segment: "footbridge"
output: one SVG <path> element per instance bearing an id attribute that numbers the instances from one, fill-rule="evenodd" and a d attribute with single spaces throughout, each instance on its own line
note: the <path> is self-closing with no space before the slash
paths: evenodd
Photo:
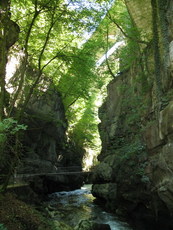
<path id="1" fill-rule="evenodd" d="M 57 167 L 54 166 L 53 170 L 52 168 L 52 172 L 49 172 L 45 170 L 45 172 L 41 172 L 37 171 L 30 173 L 23 173 L 15 172 L 12 176 L 9 183 L 8 188 L 20 187 L 23 186 L 28 186 L 29 183 L 34 180 L 37 180 L 38 177 L 43 177 L 41 178 L 47 177 L 66 176 L 83 176 L 84 180 L 84 181 L 88 181 L 88 177 L 89 179 L 91 174 L 92 176 L 92 170 L 88 171 L 82 170 L 83 169 L 79 166 L 61 167 Z"/>
<path id="2" fill-rule="evenodd" d="M 53 172 L 43 172 L 27 173 L 14 173 L 13 178 L 15 179 L 19 179 L 30 178 L 40 176 L 56 176 L 60 175 L 64 176 L 71 175 L 88 175 L 92 174 L 92 170 L 88 171 L 82 170 L 83 169 L 79 166 L 72 166 L 68 167 L 54 167 Z"/>

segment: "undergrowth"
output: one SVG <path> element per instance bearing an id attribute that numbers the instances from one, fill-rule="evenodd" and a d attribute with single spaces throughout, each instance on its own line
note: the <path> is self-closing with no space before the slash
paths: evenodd
<path id="1" fill-rule="evenodd" d="M 4 195 L 0 195 L 0 230 L 51 230 L 55 229 L 52 223 L 50 223 L 48 219 L 45 217 L 33 207 L 17 199 L 13 194 L 9 193 Z"/>

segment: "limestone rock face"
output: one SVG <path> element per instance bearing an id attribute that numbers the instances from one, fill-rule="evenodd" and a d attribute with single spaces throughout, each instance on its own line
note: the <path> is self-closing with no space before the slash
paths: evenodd
<path id="1" fill-rule="evenodd" d="M 122 99 L 123 95 L 121 93 L 121 87 L 122 83 L 124 80 L 124 76 L 121 77 L 123 78 L 120 77 L 113 81 L 108 85 L 108 97 L 106 101 L 99 110 L 99 118 L 100 118 L 102 122 L 99 126 L 99 130 L 102 141 L 102 153 L 105 157 L 107 155 L 107 151 L 109 143 L 114 137 L 116 135 L 118 123 L 118 117 L 120 116 Z M 103 156 L 101 155 L 100 154 L 99 159 Z M 114 101 L 114 103 L 111 102 Z"/>
<path id="2" fill-rule="evenodd" d="M 103 199 L 108 200 L 112 201 L 116 199 L 116 194 L 117 184 L 115 183 L 108 183 L 106 184 L 94 184 L 92 190 L 93 195 L 95 194 L 98 196 L 96 197 L 105 198 Z"/>
<path id="3" fill-rule="evenodd" d="M 126 0 L 126 4 L 133 19 L 138 28 L 142 30 L 142 39 L 146 34 L 146 39 L 150 42 L 152 37 L 156 38 L 158 36 L 157 46 L 145 47 L 148 52 L 147 60 L 148 72 L 135 64 L 111 82 L 107 88 L 108 95 L 106 100 L 99 111 L 99 115 L 101 122 L 99 125 L 99 130 L 102 142 L 102 151 L 98 157 L 100 164 L 95 169 L 93 180 L 94 185 L 92 191 L 93 195 L 98 198 L 104 199 L 105 205 L 115 212 L 127 215 L 132 219 L 136 219 L 138 223 L 142 221 L 148 229 L 173 229 L 173 222 L 171 216 L 173 213 L 173 125 L 173 92 L 172 88 L 173 82 L 172 78 L 173 74 L 173 37 L 172 24 L 173 2 L 168 0 L 166 6 L 162 1 L 156 0 L 157 8 L 156 12 L 151 3 L 152 1 Z M 155 30 L 156 25 L 152 14 L 156 14 L 158 30 L 158 35 Z M 160 67 L 156 60 L 160 56 Z M 158 85 L 158 74 L 161 80 Z M 141 78 L 142 75 L 146 77 Z M 139 227 L 136 229 L 143 229 Z"/>
<path id="4" fill-rule="evenodd" d="M 112 177 L 112 169 L 108 163 L 103 162 L 99 164 L 95 169 L 95 173 L 93 179 L 93 181 L 97 182 L 101 180 L 101 181 L 110 182 Z"/>
<path id="5" fill-rule="evenodd" d="M 33 170 L 39 172 L 43 170 L 49 171 L 51 167 L 53 168 L 57 165 L 58 161 L 58 156 L 62 154 L 65 149 L 66 138 L 65 133 L 67 125 L 65 118 L 63 105 L 59 93 L 55 91 L 49 91 L 44 94 L 38 98 L 33 98 L 28 107 L 27 112 L 26 122 L 28 126 L 28 130 L 24 140 L 26 148 L 27 163 L 33 164 Z M 29 159 L 32 159 L 30 163 Z M 38 167 L 35 166 L 38 164 Z"/>
<path id="6" fill-rule="evenodd" d="M 63 171 L 69 171 L 63 167 L 76 166 L 81 166 L 81 162 L 80 157 L 77 158 L 70 146 L 70 145 L 67 141 L 66 132 L 67 126 L 67 122 L 65 116 L 64 107 L 60 95 L 57 91 L 52 89 L 45 92 L 37 98 L 32 98 L 30 103 L 27 109 L 24 122 L 28 127 L 23 140 L 24 148 L 24 154 L 21 160 L 21 163 L 17 170 L 17 174 L 24 174 L 23 180 L 29 181 L 33 189 L 38 193 L 49 193 L 57 191 L 65 190 L 69 190 L 71 188 L 79 188 L 83 182 L 82 176 L 78 175 L 44 175 L 46 174 L 55 173 L 59 173 Z M 28 176 L 31 174 L 38 174 L 38 176 Z M 81 171 L 78 168 L 77 171 Z M 25 174 L 27 176 L 25 179 Z"/>

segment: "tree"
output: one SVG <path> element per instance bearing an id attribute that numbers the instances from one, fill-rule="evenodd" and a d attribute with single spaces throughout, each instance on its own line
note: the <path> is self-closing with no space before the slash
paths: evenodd
<path id="1" fill-rule="evenodd" d="M 108 0 L 98 1 L 92 0 L 90 5 L 88 1 L 43 0 L 12 0 L 10 8 L 10 2 L 2 2 L 1 29 L 0 50 L 2 62 L 0 68 L 1 80 L 0 85 L 1 89 L 0 110 L 0 118 L 2 123 L 4 118 L 13 118 L 16 122 L 16 127 L 21 123 L 28 104 L 31 98 L 43 93 L 52 85 L 58 89 L 61 93 L 66 110 L 66 114 L 70 125 L 69 133 L 82 146 L 90 146 L 94 139 L 94 135 L 90 134 L 89 129 L 96 133 L 97 120 L 96 116 L 92 116 L 98 91 L 102 93 L 111 77 L 115 77 L 116 69 L 112 67 L 117 54 L 113 54 L 110 59 L 106 58 L 107 70 L 104 63 L 100 69 L 96 65 L 97 60 L 108 51 L 112 45 L 126 37 L 131 39 L 130 33 L 132 28 L 128 13 L 121 1 L 117 1 L 109 11 L 110 5 Z M 5 71 L 8 56 L 18 56 L 18 66 L 10 79 L 7 79 Z M 9 34 L 12 27 L 15 32 L 15 38 L 9 42 Z M 18 144 L 18 132 L 15 132 L 15 138 L 14 145 Z M 88 40 L 85 38 L 86 34 L 92 34 L 92 38 Z M 7 92 L 8 88 L 12 88 L 12 92 Z M 20 26 L 20 35 L 17 42 L 19 30 Z M 126 69 L 130 63 L 125 64 Z M 83 129 L 86 133 L 81 135 Z M 9 43 L 11 45 L 4 45 Z M 11 133 L 9 136 L 11 140 Z M 82 128 L 86 126 L 86 129 Z M 77 133 L 80 133 L 79 137 Z"/>
<path id="2" fill-rule="evenodd" d="M 8 53 L 8 49 L 10 45 L 8 41 L 9 28 L 10 16 L 9 18 L 10 1 L 8 1 L 3 0 L 0 4 L 0 120 L 1 122 L 4 116 L 5 98 L 5 81 L 6 69 L 6 65 Z"/>
<path id="3" fill-rule="evenodd" d="M 0 85 L 1 89 L 0 112 L 0 119 L 2 123 L 4 118 L 10 118 L 17 125 L 22 122 L 23 115 L 31 98 L 32 97 L 45 91 L 52 84 L 56 84 L 63 77 L 72 73 L 73 76 L 80 72 L 76 69 L 82 69 L 83 64 L 87 59 L 82 57 L 81 48 L 79 44 L 84 38 L 84 32 L 94 30 L 103 16 L 103 10 L 100 14 L 99 4 L 93 0 L 93 5 L 82 4 L 86 2 L 71 1 L 67 2 L 62 0 L 12 0 L 11 3 L 7 1 L 2 1 L 1 8 L 1 35 L 0 44 L 1 42 L 0 59 L 2 60 L 0 68 L 1 80 Z M 5 72 L 7 57 L 18 55 L 18 66 L 12 77 L 8 80 Z M 10 145 L 16 146 L 14 151 L 17 151 L 18 139 L 18 132 L 7 135 L 6 137 L 11 139 Z M 8 176 L 5 183 L 7 185 L 10 176 L 16 163 L 14 164 L 19 155 L 18 153 L 10 162 L 11 167 L 5 172 Z M 15 40 L 7 46 L 10 31 L 12 23 L 16 30 Z M 10 158 L 10 150 L 6 146 L 9 142 L 5 140 L 1 155 L 7 154 Z M 79 89 L 77 93 L 79 96 L 83 95 L 87 96 L 87 93 L 82 91 L 80 84 L 76 87 Z M 4 103 L 6 98 L 5 93 L 8 95 L 8 103 Z M 20 26 L 20 35 L 18 41 L 16 42 L 19 31 Z M 8 93 L 7 91 L 10 86 L 12 92 Z M 85 69 L 86 76 L 89 71 Z M 81 72 L 78 77 L 83 77 Z M 73 95 L 70 104 L 74 98 Z M 72 87 L 70 85 L 66 87 Z"/>

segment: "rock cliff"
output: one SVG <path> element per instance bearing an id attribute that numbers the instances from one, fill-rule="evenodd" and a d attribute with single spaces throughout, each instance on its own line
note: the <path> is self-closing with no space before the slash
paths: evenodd
<path id="1" fill-rule="evenodd" d="M 36 97 L 34 96 L 31 100 L 28 106 L 25 116 L 25 120 L 24 122 L 28 127 L 26 131 L 22 142 L 23 142 L 24 153 L 17 171 L 18 174 L 24 174 L 23 179 L 30 182 L 31 186 L 36 192 L 43 193 L 49 193 L 57 191 L 62 190 L 73 188 L 78 188 L 83 182 L 81 176 L 53 175 L 40 175 L 32 177 L 30 174 L 36 174 L 57 173 L 65 170 L 64 167 L 72 167 L 71 171 L 75 165 L 76 166 L 81 167 L 81 161 L 80 154 L 77 158 L 76 155 L 78 154 L 67 139 L 66 133 L 67 127 L 67 121 L 65 117 L 65 113 L 64 108 L 62 101 L 61 96 L 55 89 L 50 89 Z M 25 174 L 27 176 L 25 179 Z"/>
<path id="2" fill-rule="evenodd" d="M 107 89 L 108 93 L 106 100 L 100 109 L 99 114 L 101 121 L 99 128 L 102 144 L 102 151 L 98 158 L 101 163 L 96 167 L 93 179 L 93 183 L 92 194 L 98 198 L 104 199 L 107 207 L 112 210 L 121 215 L 125 215 L 135 222 L 137 229 L 173 229 L 173 222 L 171 216 L 173 212 L 173 159 L 172 155 L 173 149 L 173 93 L 172 89 L 173 65 L 173 34 L 172 27 L 173 19 L 171 15 L 173 11 L 173 1 L 149 0 L 144 1 L 134 0 L 130 1 L 126 0 L 127 7 L 134 22 L 142 32 L 142 36 L 149 44 L 145 46 L 140 44 L 140 56 L 143 60 L 137 61 L 126 71 L 120 75 L 109 84 Z M 148 227 L 143 227 L 143 223 Z"/>

